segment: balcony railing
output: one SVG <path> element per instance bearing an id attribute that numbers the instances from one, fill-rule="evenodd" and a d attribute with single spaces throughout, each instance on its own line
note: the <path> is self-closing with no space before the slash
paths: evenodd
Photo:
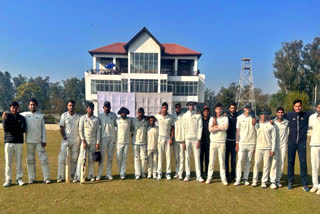
<path id="1" fill-rule="evenodd" d="M 122 69 L 118 70 L 112 69 L 90 69 L 86 71 L 91 74 L 111 75 L 120 75 L 122 73 L 128 73 L 127 69 Z"/>

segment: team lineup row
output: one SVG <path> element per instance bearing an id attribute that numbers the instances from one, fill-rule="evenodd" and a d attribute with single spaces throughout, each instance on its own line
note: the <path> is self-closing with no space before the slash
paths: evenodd
<path id="1" fill-rule="evenodd" d="M 190 167 L 191 151 L 193 151 L 195 164 L 196 180 L 202 182 L 211 183 L 214 169 L 214 163 L 217 156 L 219 161 L 221 182 L 226 186 L 231 182 L 239 186 L 242 179 L 245 185 L 250 185 L 248 179 L 251 163 L 254 156 L 254 162 L 252 186 L 257 186 L 259 167 L 263 161 L 263 174 L 261 180 L 261 187 L 266 188 L 269 177 L 271 182 L 270 188 L 276 189 L 281 187 L 280 181 L 286 156 L 288 156 L 288 190 L 293 188 L 294 167 L 296 151 L 298 151 L 303 189 L 309 191 L 307 183 L 306 144 L 308 127 L 313 129 L 310 143 L 311 151 L 312 175 L 313 187 L 310 191 L 320 193 L 318 179 L 318 174 L 320 158 L 320 104 L 316 104 L 316 113 L 302 112 L 302 100 L 295 100 L 293 104 L 295 110 L 284 115 L 284 108 L 278 107 L 275 120 L 268 120 L 268 111 L 260 111 L 258 123 L 252 113 L 250 104 L 246 105 L 242 114 L 238 114 L 235 103 L 230 104 L 228 112 L 223 113 L 221 104 L 217 104 L 214 110 L 215 114 L 211 118 L 209 108 L 205 106 L 202 111 L 202 115 L 195 113 L 196 102 L 187 102 L 188 110 L 184 115 L 181 111 L 181 104 L 175 104 L 175 114 L 168 114 L 168 104 L 163 102 L 159 114 L 149 117 L 144 115 L 144 109 L 139 107 L 136 118 L 127 117 L 130 111 L 123 106 L 119 111 L 120 118 L 112 111 L 110 102 L 106 101 L 103 106 L 104 112 L 97 117 L 93 115 L 94 105 L 90 101 L 86 105 L 86 114 L 82 116 L 74 112 L 75 103 L 71 100 L 67 105 L 68 111 L 62 114 L 59 122 L 62 139 L 59 157 L 57 182 L 62 182 L 70 177 L 76 182 L 85 182 L 85 174 L 88 170 L 86 178 L 91 181 L 101 180 L 106 161 L 106 179 L 112 180 L 111 170 L 115 146 L 117 162 L 121 180 L 126 178 L 126 165 L 130 140 L 133 146 L 135 179 L 146 178 L 162 179 L 162 161 L 166 159 L 165 178 L 171 181 L 171 146 L 173 146 L 176 169 L 174 177 L 186 182 L 190 181 Z M 50 184 L 50 176 L 48 158 L 46 151 L 46 133 L 43 115 L 37 111 L 38 101 L 30 98 L 29 105 L 30 112 L 19 113 L 19 104 L 14 101 L 10 103 L 10 112 L 4 112 L 2 116 L 3 122 L 6 166 L 4 187 L 10 186 L 12 182 L 11 168 L 13 157 L 16 156 L 17 173 L 16 180 L 19 185 L 24 185 L 22 178 L 22 153 L 25 131 L 25 141 L 27 145 L 27 164 L 29 184 L 35 182 L 35 150 L 40 160 L 45 184 Z M 98 172 L 94 176 L 94 161 L 99 161 Z M 244 170 L 241 169 L 244 161 Z M 231 165 L 231 173 L 228 172 Z"/>

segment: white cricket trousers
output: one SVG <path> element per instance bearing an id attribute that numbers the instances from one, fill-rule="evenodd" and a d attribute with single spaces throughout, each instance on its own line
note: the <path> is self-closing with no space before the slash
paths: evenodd
<path id="1" fill-rule="evenodd" d="M 76 173 L 76 169 L 79 155 L 80 149 L 80 140 L 76 141 L 69 141 L 69 146 L 70 166 L 70 175 L 72 179 L 74 177 Z M 61 150 L 58 157 L 58 174 L 57 178 L 65 179 L 65 170 L 67 154 L 67 148 L 62 142 L 61 144 Z"/>
<path id="2" fill-rule="evenodd" d="M 157 172 L 157 168 L 158 154 L 157 150 L 149 150 L 147 154 L 148 158 L 148 175 L 150 178 L 153 173 L 153 177 L 156 178 Z"/>
<path id="3" fill-rule="evenodd" d="M 265 184 L 268 180 L 270 169 L 272 158 L 270 155 L 270 151 L 272 150 L 266 149 L 259 149 L 255 151 L 255 161 L 253 173 L 253 182 L 257 182 L 258 180 L 259 168 L 262 161 L 263 161 L 263 174 L 260 182 Z"/>
<path id="4" fill-rule="evenodd" d="M 200 144 L 198 149 L 196 146 L 198 141 L 199 140 L 190 140 L 190 139 L 185 141 L 186 150 L 185 153 L 185 164 L 186 176 L 189 177 L 190 177 L 190 166 L 191 154 L 191 150 L 193 150 L 194 157 L 195 163 L 196 177 L 197 179 L 201 177 L 200 166 Z"/>
<path id="5" fill-rule="evenodd" d="M 272 163 L 270 171 L 270 179 L 271 183 L 280 183 L 280 180 L 282 176 L 284 166 L 287 150 L 287 148 L 285 147 L 277 148 L 276 149 L 274 155 L 272 158 Z"/>
<path id="6" fill-rule="evenodd" d="M 218 154 L 219 163 L 220 169 L 220 177 L 222 182 L 225 181 L 226 181 L 225 160 L 226 147 L 225 143 L 219 143 L 211 142 L 210 145 L 209 162 L 208 175 L 208 179 L 211 180 L 213 175 L 214 169 L 214 164 L 217 154 Z"/>
<path id="7" fill-rule="evenodd" d="M 184 160 L 184 151 L 182 142 L 177 142 L 176 140 L 173 145 L 175 159 L 176 167 L 176 175 L 181 176 L 182 176 L 183 172 Z"/>
<path id="8" fill-rule="evenodd" d="M 170 146 L 169 142 L 170 138 L 168 137 L 159 136 L 158 141 L 158 176 L 162 176 L 162 165 L 164 154 L 166 157 L 166 174 L 170 174 L 171 172 L 171 162 L 170 164 L 171 159 Z"/>
<path id="9" fill-rule="evenodd" d="M 320 146 L 311 146 L 311 155 L 310 153 L 311 159 L 312 173 L 312 177 L 313 187 L 320 188 L 319 182 L 318 179 L 319 171 L 320 153 Z"/>
<path id="10" fill-rule="evenodd" d="M 82 161 L 85 159 L 86 159 L 86 171 L 88 172 L 87 179 L 90 179 L 94 177 L 94 165 L 93 154 L 94 154 L 96 150 L 95 146 L 96 144 L 96 140 L 92 141 L 86 141 L 86 147 L 84 151 L 83 144 L 81 141 L 79 157 L 78 160 L 76 176 L 75 178 L 79 180 L 80 180 L 81 170 Z M 86 155 L 87 157 L 84 156 L 85 152 L 84 152 L 86 149 Z"/>
<path id="11" fill-rule="evenodd" d="M 45 147 L 42 147 L 41 143 L 27 143 L 27 160 L 26 158 L 28 173 L 29 182 L 31 180 L 36 181 L 36 166 L 35 155 L 35 151 L 37 151 L 38 157 L 40 160 L 41 165 L 42 169 L 44 182 L 45 181 L 50 179 L 50 174 L 48 156 Z"/>
<path id="12" fill-rule="evenodd" d="M 117 162 L 120 175 L 121 176 L 125 176 L 126 174 L 126 165 L 128 153 L 129 147 L 129 143 L 118 143 L 117 146 Z"/>
<path id="13" fill-rule="evenodd" d="M 5 180 L 7 181 L 11 181 L 12 179 L 12 166 L 13 158 L 15 155 L 16 163 L 16 180 L 18 180 L 22 179 L 23 173 L 22 157 L 23 151 L 23 144 L 13 143 L 5 143 Z"/>
<path id="14" fill-rule="evenodd" d="M 141 176 L 145 174 L 146 173 L 147 161 L 147 145 L 145 144 L 143 145 L 133 145 L 134 164 L 135 174 L 135 176 Z"/>
<path id="15" fill-rule="evenodd" d="M 243 178 L 244 180 L 248 180 L 249 173 L 252 159 L 255 148 L 255 145 L 253 144 L 239 144 L 238 158 L 237 162 L 236 177 L 236 182 L 240 182 L 241 181 L 242 171 L 242 167 L 243 159 L 245 162 L 244 173 Z"/>
<path id="16" fill-rule="evenodd" d="M 102 138 L 101 141 L 99 149 L 101 154 L 101 162 L 98 167 L 98 172 L 97 177 L 101 177 L 103 173 L 103 170 L 106 156 L 107 154 L 106 169 L 106 176 L 111 176 L 112 166 L 113 157 L 114 153 L 115 139 L 113 138 Z"/>

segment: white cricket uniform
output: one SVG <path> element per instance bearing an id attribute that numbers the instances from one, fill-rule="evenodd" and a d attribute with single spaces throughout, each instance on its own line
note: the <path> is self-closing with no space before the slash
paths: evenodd
<path id="1" fill-rule="evenodd" d="M 106 155 L 107 152 L 106 174 L 106 176 L 111 176 L 112 167 L 112 163 L 113 159 L 116 134 L 115 128 L 116 130 L 116 123 L 117 117 L 115 113 L 111 111 L 108 115 L 104 112 L 100 114 L 99 114 L 98 118 L 99 118 L 101 129 L 101 140 L 99 148 L 101 155 L 101 162 L 98 167 L 98 173 L 97 177 L 101 177 L 103 173 L 104 164 Z"/>
<path id="2" fill-rule="evenodd" d="M 174 134 L 174 141 L 173 146 L 175 159 L 176 167 L 176 175 L 178 176 L 182 176 L 183 172 L 184 160 L 184 151 L 182 142 L 184 141 L 183 132 L 183 113 L 180 113 L 178 116 L 177 113 L 175 113 L 173 114 L 174 120 L 174 125 L 175 129 Z"/>
<path id="3" fill-rule="evenodd" d="M 162 176 L 162 164 L 164 154 L 166 157 L 166 174 L 170 174 L 171 172 L 171 155 L 170 146 L 169 142 L 171 138 L 171 129 L 174 125 L 174 119 L 171 114 L 167 114 L 164 118 L 164 116 L 160 114 L 156 114 L 155 116 L 157 120 L 159 128 L 158 147 L 158 176 Z"/>
<path id="4" fill-rule="evenodd" d="M 66 112 L 61 115 L 59 125 L 62 127 L 64 127 L 65 135 L 69 144 L 66 146 L 62 143 L 63 139 L 62 138 L 61 145 L 61 150 L 58 157 L 58 178 L 65 179 L 65 170 L 66 160 L 67 150 L 67 146 L 69 147 L 69 154 L 71 158 L 70 165 L 70 172 L 71 178 L 75 178 L 74 177 L 76 173 L 77 162 L 79 155 L 80 148 L 80 144 L 79 127 L 80 115 L 75 113 L 72 115 L 69 114 L 69 112 Z"/>
<path id="5" fill-rule="evenodd" d="M 195 111 L 190 112 L 190 110 L 183 115 L 183 127 L 184 139 L 186 148 L 185 155 L 185 164 L 186 176 L 190 178 L 190 168 L 191 150 L 193 150 L 194 157 L 195 163 L 196 177 L 197 179 L 201 178 L 200 165 L 200 143 L 202 132 L 202 122 L 201 115 L 196 113 Z M 197 145 L 199 141 L 199 148 L 197 148 Z"/>
<path id="6" fill-rule="evenodd" d="M 274 126 L 269 123 L 269 121 L 262 123 L 257 123 L 256 125 L 257 135 L 257 139 L 255 155 L 255 161 L 253 175 L 253 182 L 257 183 L 258 179 L 258 176 L 260 164 L 263 159 L 263 174 L 261 180 L 261 182 L 265 185 L 268 180 L 270 169 L 272 158 L 270 155 L 270 151 L 274 152 L 276 147 L 276 131 Z"/>
<path id="7" fill-rule="evenodd" d="M 313 187 L 320 188 L 318 177 L 319 173 L 320 152 L 320 113 L 316 113 L 312 115 L 311 115 L 309 119 L 309 126 L 312 130 L 311 141 L 310 140 L 311 154 L 312 176 Z"/>
<path id="8" fill-rule="evenodd" d="M 26 133 L 27 155 L 27 163 L 28 175 L 29 181 L 35 181 L 36 179 L 35 153 L 36 150 L 39 157 L 42 169 L 44 182 L 45 181 L 50 179 L 50 174 L 48 156 L 45 147 L 42 147 L 41 142 L 46 142 L 46 135 L 45 124 L 44 119 L 42 114 L 37 112 L 34 113 L 30 112 L 25 112 L 21 114 L 25 117 L 27 126 Z"/>
<path id="9" fill-rule="evenodd" d="M 248 176 L 249 174 L 252 157 L 255 150 L 256 138 L 256 130 L 254 125 L 252 125 L 252 118 L 250 115 L 246 116 L 243 114 L 237 117 L 237 123 L 236 128 L 241 130 L 240 131 L 239 147 L 237 165 L 236 177 L 236 182 L 240 182 L 242 173 L 242 165 L 244 159 L 245 161 L 245 165 L 243 178 L 244 180 L 248 180 Z"/>
<path id="10" fill-rule="evenodd" d="M 159 127 L 157 126 L 153 126 L 155 127 L 148 127 L 147 134 L 147 148 L 148 154 L 147 152 L 148 158 L 148 177 L 152 177 L 151 176 L 153 173 L 153 178 L 156 178 L 157 174 L 157 169 L 158 153 L 157 149 L 158 145 Z"/>
<path id="11" fill-rule="evenodd" d="M 216 131 L 211 131 L 210 134 L 210 151 L 209 162 L 208 175 L 208 179 L 211 180 L 213 175 L 214 169 L 214 164 L 216 157 L 217 153 L 219 158 L 220 172 L 220 177 L 222 182 L 226 181 L 225 160 L 226 146 L 226 142 L 227 134 L 226 132 L 228 128 L 228 117 L 224 116 L 221 117 L 217 118 L 216 117 L 216 122 L 220 130 Z M 213 124 L 213 117 L 211 117 L 209 121 L 209 130 L 210 132 L 210 128 Z"/>
<path id="12" fill-rule="evenodd" d="M 81 141 L 80 152 L 78 162 L 76 177 L 76 179 L 80 179 L 81 165 L 83 159 L 89 160 L 88 161 L 88 173 L 87 178 L 89 179 L 94 178 L 94 165 L 93 154 L 94 154 L 96 150 L 95 146 L 96 144 L 100 144 L 100 123 L 97 117 L 93 115 L 90 117 L 86 114 L 82 116 L 81 117 L 79 123 L 79 133 Z M 86 148 L 84 150 L 82 141 L 85 140 L 86 144 Z M 84 157 L 86 149 L 86 153 L 88 157 Z"/>
<path id="13" fill-rule="evenodd" d="M 142 118 L 142 120 L 139 120 L 138 118 L 134 118 L 136 119 L 133 119 L 133 137 L 132 142 L 133 146 L 134 164 L 135 172 L 135 176 L 142 176 L 145 174 L 147 165 L 147 137 L 148 121 L 146 118 Z"/>
<path id="14" fill-rule="evenodd" d="M 121 177 L 125 176 L 126 174 L 126 165 L 129 147 L 130 137 L 130 135 L 133 130 L 133 118 L 127 117 L 124 119 L 120 117 L 116 119 L 118 132 L 117 139 L 117 160 L 119 172 Z"/>
<path id="15" fill-rule="evenodd" d="M 274 121 L 274 125 L 276 132 L 276 144 L 274 156 L 272 158 L 272 163 L 270 171 L 270 177 L 271 183 L 280 183 L 280 181 L 282 174 L 284 166 L 287 151 L 289 130 L 289 125 L 288 127 L 289 121 L 285 119 L 284 119 L 280 123 L 275 117 Z"/>

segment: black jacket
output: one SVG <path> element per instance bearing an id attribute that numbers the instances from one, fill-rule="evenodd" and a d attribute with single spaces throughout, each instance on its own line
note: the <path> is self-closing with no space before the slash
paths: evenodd
<path id="1" fill-rule="evenodd" d="M 289 129 L 288 144 L 306 144 L 307 138 L 307 134 L 308 128 L 309 118 L 312 113 L 313 112 L 300 112 L 298 113 L 294 112 L 290 112 L 285 115 L 285 118 L 289 120 Z"/>
<path id="2" fill-rule="evenodd" d="M 24 142 L 24 139 L 23 134 L 26 130 L 26 122 L 24 117 L 18 113 L 14 116 L 13 114 L 9 113 L 7 114 L 7 119 L 2 120 L 2 122 L 4 133 L 4 142 L 7 143 L 18 143 L 20 144 Z"/>
<path id="3" fill-rule="evenodd" d="M 201 142 L 204 143 L 210 143 L 210 139 L 209 124 L 209 117 L 206 121 L 203 116 L 202 119 L 202 133 Z"/>

